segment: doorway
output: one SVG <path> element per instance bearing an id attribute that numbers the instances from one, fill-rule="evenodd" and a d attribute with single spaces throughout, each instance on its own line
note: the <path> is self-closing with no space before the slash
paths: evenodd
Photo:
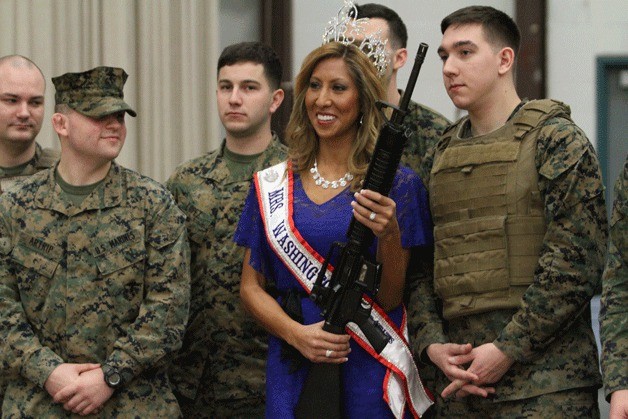
<path id="1" fill-rule="evenodd" d="M 612 204 L 614 183 L 623 169 L 628 149 L 628 103 L 628 56 L 597 57 L 597 125 L 598 153 L 606 187 L 606 201 L 609 215 Z"/>

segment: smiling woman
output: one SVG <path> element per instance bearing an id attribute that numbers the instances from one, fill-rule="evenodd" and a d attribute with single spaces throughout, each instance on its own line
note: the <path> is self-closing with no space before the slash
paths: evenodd
<path id="1" fill-rule="evenodd" d="M 383 383 L 388 373 L 387 366 L 374 357 L 355 339 L 346 334 L 338 335 L 323 330 L 320 309 L 307 296 L 320 269 L 323 258 L 334 242 L 343 242 L 352 216 L 371 230 L 377 238 L 369 250 L 371 259 L 382 263 L 381 285 L 378 294 L 370 296 L 390 323 L 401 327 L 405 309 L 401 303 L 410 248 L 427 244 L 431 239 L 425 190 L 419 178 L 408 169 L 398 169 L 389 197 L 367 190 L 360 190 L 375 145 L 382 119 L 375 102 L 384 97 L 384 89 L 375 66 L 356 45 L 331 42 L 312 51 L 306 58 L 296 79 L 294 106 L 286 132 L 289 155 L 288 161 L 256 174 L 255 185 L 248 197 L 235 237 L 237 243 L 247 248 L 243 268 L 240 292 L 244 305 L 270 334 L 266 383 L 267 391 L 266 416 L 292 418 L 311 363 L 340 364 L 343 386 L 339 390 L 345 417 L 393 417 Z M 265 290 L 269 282 L 276 291 L 272 296 Z M 308 266 L 307 274 L 303 273 L 302 266 Z"/>
<path id="2" fill-rule="evenodd" d="M 317 161 L 319 172 L 326 178 L 337 178 L 348 172 L 352 173 L 355 177 L 352 183 L 352 190 L 357 190 L 364 176 L 382 122 L 381 115 L 376 109 L 375 102 L 385 96 L 384 87 L 369 59 L 355 46 L 332 42 L 315 50 L 306 57 L 295 82 L 294 103 L 293 111 L 286 132 L 286 141 L 289 145 L 291 159 L 295 165 L 295 170 L 304 175 Z"/>
<path id="3" fill-rule="evenodd" d="M 350 145 L 357 134 L 359 126 L 358 116 L 360 112 L 359 103 L 359 95 L 356 86 L 347 70 L 347 66 L 341 58 L 331 58 L 320 62 L 312 73 L 309 86 L 306 91 L 305 104 L 309 120 L 317 134 L 319 141 L 334 141 L 337 146 L 344 144 Z"/>

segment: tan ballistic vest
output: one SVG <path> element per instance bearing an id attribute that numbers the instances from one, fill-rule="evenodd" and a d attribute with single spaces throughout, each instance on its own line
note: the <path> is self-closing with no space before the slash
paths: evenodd
<path id="1" fill-rule="evenodd" d="M 538 176 L 535 160 L 536 147 L 540 125 L 548 118 L 559 115 L 568 118 L 568 108 L 559 102 L 548 100 L 527 102 L 504 126 L 487 135 L 463 139 L 459 137 L 467 119 L 463 119 L 445 133 L 436 154 L 429 183 L 430 203 L 435 226 L 435 290 L 442 300 L 445 319 L 494 310 L 519 307 L 522 295 L 533 280 L 546 227 L 543 211 L 544 207 L 538 186 Z"/>

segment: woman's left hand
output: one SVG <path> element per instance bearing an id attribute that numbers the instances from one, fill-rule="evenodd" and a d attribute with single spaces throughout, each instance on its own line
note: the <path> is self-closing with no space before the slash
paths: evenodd
<path id="1" fill-rule="evenodd" d="M 373 231 L 374 235 L 380 239 L 384 238 L 390 235 L 399 236 L 399 227 L 396 217 L 396 203 L 388 197 L 368 189 L 364 189 L 354 194 L 355 201 L 352 200 L 353 214 L 357 220 Z"/>
<path id="2" fill-rule="evenodd" d="M 405 278 L 409 257 L 409 250 L 402 247 L 400 229 L 396 215 L 396 203 L 388 197 L 371 190 L 363 190 L 354 194 L 355 200 L 351 204 L 353 208 L 353 214 L 357 221 L 373 231 L 374 235 L 378 238 L 376 260 L 382 264 L 382 273 L 379 291 L 376 297 L 379 304 L 385 310 L 390 310 L 398 306 L 402 301 L 405 284 Z"/>

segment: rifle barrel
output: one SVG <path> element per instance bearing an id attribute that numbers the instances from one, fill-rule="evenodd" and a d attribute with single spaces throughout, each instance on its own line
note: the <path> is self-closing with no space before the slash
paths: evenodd
<path id="1" fill-rule="evenodd" d="M 427 53 L 428 47 L 427 43 L 420 43 L 415 60 L 404 94 L 400 102 L 399 107 L 403 112 L 403 114 L 399 113 L 399 117 L 396 115 L 393 116 L 393 123 L 400 124 L 405 116 L 405 112 L 407 112 L 408 106 L 417 81 L 420 70 Z"/>

